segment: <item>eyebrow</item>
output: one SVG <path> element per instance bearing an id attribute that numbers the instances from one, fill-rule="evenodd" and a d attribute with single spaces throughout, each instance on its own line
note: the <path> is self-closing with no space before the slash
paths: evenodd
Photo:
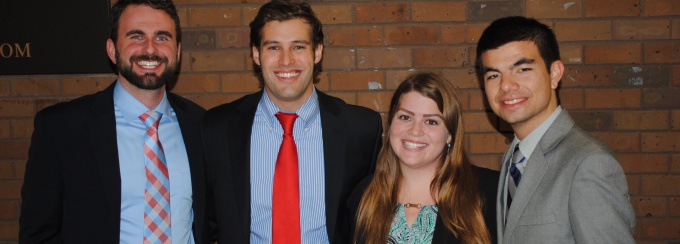
<path id="1" fill-rule="evenodd" d="M 143 35 L 146 33 L 140 30 L 131 30 L 126 33 L 126 36 L 137 35 Z M 162 36 L 160 35 L 171 37 L 172 39 L 173 35 L 168 31 L 162 30 L 158 31 L 156 31 L 155 34 L 157 36 Z"/>
<path id="2" fill-rule="evenodd" d="M 512 68 L 520 66 L 524 64 L 533 64 L 535 63 L 535 59 L 526 58 L 522 58 L 513 63 Z M 483 70 L 483 74 L 487 73 L 488 72 L 499 72 L 499 70 L 495 68 L 491 67 L 483 67 L 482 72 Z"/>
<path id="3" fill-rule="evenodd" d="M 263 42 L 262 45 L 263 46 L 271 44 L 275 44 L 280 43 L 282 42 L 275 40 L 267 40 Z M 293 43 L 300 44 L 305 44 L 309 45 L 310 43 L 309 41 L 305 40 L 295 40 L 291 42 Z"/>
<path id="4" fill-rule="evenodd" d="M 442 115 L 440 114 L 423 114 L 423 117 L 438 117 L 442 119 L 442 120 L 444 119 Z M 402 108 L 397 109 L 413 116 L 415 115 L 415 113 L 406 109 Z"/>

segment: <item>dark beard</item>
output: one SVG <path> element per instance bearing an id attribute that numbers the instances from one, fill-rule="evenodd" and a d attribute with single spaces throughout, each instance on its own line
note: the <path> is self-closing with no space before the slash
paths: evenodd
<path id="1" fill-rule="evenodd" d="M 174 75 L 177 69 L 177 63 L 169 64 L 167 57 L 162 57 L 155 55 L 139 55 L 130 57 L 129 65 L 124 64 L 121 59 L 118 51 L 116 51 L 117 68 L 121 76 L 122 76 L 129 82 L 140 89 L 149 90 L 157 90 L 164 86 Z M 153 73 L 146 73 L 142 75 L 137 75 L 132 69 L 132 64 L 140 60 L 151 61 L 157 61 L 166 64 L 165 70 L 159 76 Z"/>

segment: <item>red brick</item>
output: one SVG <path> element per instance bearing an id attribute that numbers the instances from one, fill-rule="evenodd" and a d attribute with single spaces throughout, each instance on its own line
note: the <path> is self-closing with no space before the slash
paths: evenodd
<path id="1" fill-rule="evenodd" d="M 466 6 L 465 2 L 415 2 L 411 4 L 412 9 L 411 14 L 414 22 L 427 21 L 464 21 L 466 17 Z"/>
<path id="2" fill-rule="evenodd" d="M 664 108 L 678 108 L 680 105 L 680 96 L 678 96 L 679 92 L 680 92 L 678 87 L 671 87 L 667 88 L 650 88 L 642 90 L 642 107 L 647 108 L 655 109 Z"/>
<path id="3" fill-rule="evenodd" d="M 588 41 L 607 40 L 611 40 L 611 21 L 576 21 L 574 22 L 557 22 L 554 29 L 558 40 L 562 42 L 567 41 Z"/>
<path id="4" fill-rule="evenodd" d="M 259 81 L 257 76 L 251 72 L 245 73 L 236 73 L 222 74 L 221 79 L 222 93 L 234 93 L 238 92 L 249 93 L 255 92 L 260 90 L 259 85 Z"/>
<path id="5" fill-rule="evenodd" d="M 14 171 L 13 167 L 14 167 L 13 163 L 10 161 L 6 161 L 2 160 L 4 161 L 0 161 L 0 180 L 12 179 L 15 178 L 14 175 Z M 1 206 L 0 209 L 2 209 Z M 1 213 L 0 215 L 1 217 Z"/>
<path id="6" fill-rule="evenodd" d="M 582 17 L 582 11 L 583 5 L 582 0 L 558 0 L 550 1 L 530 0 L 526 0 L 526 16 L 534 18 L 577 18 Z"/>
<path id="7" fill-rule="evenodd" d="M 645 16 L 654 16 L 675 15 L 680 15 L 680 3 L 676 0 L 645 0 Z"/>
<path id="8" fill-rule="evenodd" d="M 349 104 L 357 104 L 357 94 L 352 92 L 330 92 L 329 95 L 342 99 L 344 101 Z"/>
<path id="9" fill-rule="evenodd" d="M 441 27 L 442 36 L 441 39 L 443 44 L 464 44 L 462 43 L 476 44 L 483 31 L 489 24 L 457 24 L 455 25 L 445 25 Z"/>
<path id="10" fill-rule="evenodd" d="M 180 19 L 180 27 L 184 29 L 185 29 L 188 27 L 187 18 L 187 12 L 186 8 L 181 7 L 177 7 L 177 12 Z"/>
<path id="11" fill-rule="evenodd" d="M 198 104 L 204 108 L 209 109 L 222 104 L 226 103 L 231 102 L 243 96 L 245 94 L 231 95 L 227 95 L 222 94 L 218 95 L 203 95 L 187 96 L 187 98 Z"/>
<path id="12" fill-rule="evenodd" d="M 478 90 L 480 91 L 471 91 L 470 94 L 470 105 L 469 109 L 472 110 L 489 110 L 490 106 L 483 90 Z"/>
<path id="13" fill-rule="evenodd" d="M 642 133 L 641 137 L 642 143 L 642 151 L 647 152 L 676 152 L 680 151 L 680 132 L 656 132 L 654 133 Z"/>
<path id="14" fill-rule="evenodd" d="M 7 79 L 0 77 L 0 96 L 9 96 L 10 92 L 10 88 L 9 83 L 11 79 Z"/>
<path id="15" fill-rule="evenodd" d="M 637 197 L 631 199 L 631 202 L 634 209 L 637 217 L 663 217 L 667 215 L 667 198 Z"/>
<path id="16" fill-rule="evenodd" d="M 216 46 L 219 48 L 246 48 L 250 46 L 250 39 L 249 35 L 250 33 L 249 28 L 241 27 L 234 28 L 230 28 L 220 29 L 216 30 L 217 39 Z"/>
<path id="17" fill-rule="evenodd" d="M 680 39 L 680 19 L 676 20 L 672 20 L 672 24 L 671 37 L 673 39 Z"/>
<path id="18" fill-rule="evenodd" d="M 597 1 L 586 1 L 586 17 L 605 17 L 634 16 L 640 16 L 641 10 L 642 5 L 641 0 L 599 0 Z"/>
<path id="19" fill-rule="evenodd" d="M 387 45 L 426 44 L 437 44 L 440 42 L 439 33 L 439 28 L 435 26 L 385 26 L 385 42 Z"/>
<path id="20" fill-rule="evenodd" d="M 671 113 L 671 128 L 674 130 L 680 130 L 680 110 L 673 110 Z"/>
<path id="21" fill-rule="evenodd" d="M 622 20 L 620 21 L 614 21 L 612 37 L 615 40 L 638 40 L 661 39 L 668 39 L 670 36 L 670 20 Z"/>
<path id="22" fill-rule="evenodd" d="M 451 82 L 456 89 L 471 88 L 479 89 L 482 87 L 475 71 L 474 68 L 458 68 L 454 69 L 446 69 L 442 71 L 442 75 L 450 82 Z"/>
<path id="23" fill-rule="evenodd" d="M 391 3 L 378 3 L 356 4 L 355 9 L 355 21 L 358 23 L 389 23 L 404 22 L 408 21 L 409 17 L 409 9 L 407 3 Z"/>
<path id="24" fill-rule="evenodd" d="M 17 240 L 17 239 L 19 232 L 19 226 L 18 222 L 0 222 L 0 240 L 8 240 L 13 241 Z"/>
<path id="25" fill-rule="evenodd" d="M 0 139 L 6 139 L 10 138 L 10 124 L 9 120 L 3 119 L 1 120 L 0 121 Z"/>
<path id="26" fill-rule="evenodd" d="M 676 239 L 680 238 L 680 219 L 646 219 L 638 221 L 641 228 L 641 238 L 658 239 L 662 238 L 669 239 Z"/>
<path id="27" fill-rule="evenodd" d="M 642 54 L 641 45 L 638 43 L 626 43 L 624 44 L 603 44 L 585 45 L 585 63 L 590 64 L 599 64 L 620 63 L 618 64 L 627 63 L 641 63 Z"/>
<path id="28" fill-rule="evenodd" d="M 628 174 L 635 173 L 665 173 L 669 172 L 669 156 L 664 154 L 617 154 L 617 159 L 626 173 Z"/>
<path id="29" fill-rule="evenodd" d="M 585 93 L 586 108 L 636 108 L 640 106 L 640 102 L 641 92 L 639 89 L 592 89 L 590 90 L 586 90 Z"/>
<path id="30" fill-rule="evenodd" d="M 658 196 L 665 195 L 680 195 L 680 187 L 676 187 L 680 184 L 680 176 L 642 176 L 642 187 L 643 193 L 641 194 Z"/>
<path id="31" fill-rule="evenodd" d="M 392 68 L 402 68 L 411 67 L 412 63 L 411 50 L 407 48 L 376 48 L 372 49 L 359 49 L 357 58 L 358 62 L 358 68 L 363 69 Z"/>
<path id="32" fill-rule="evenodd" d="M 326 92 L 330 91 L 330 74 L 327 72 L 323 72 L 322 70 L 315 78 L 315 82 L 317 82 L 313 85 L 319 90 Z"/>
<path id="33" fill-rule="evenodd" d="M 585 87 L 602 86 L 602 87 L 614 85 L 614 74 L 613 70 L 609 67 L 598 67 L 576 66 L 568 66 L 565 71 L 562 78 L 561 83 L 561 88 L 570 87 Z"/>
<path id="34" fill-rule="evenodd" d="M 11 90 L 11 94 L 15 96 L 52 96 L 60 94 L 60 86 L 58 78 L 27 78 L 22 79 L 18 79 L 10 81 Z"/>
<path id="35" fill-rule="evenodd" d="M 572 45 L 566 44 L 560 46 L 560 52 L 561 60 L 566 64 L 582 64 L 584 60 L 583 53 L 583 46 L 581 45 Z"/>
<path id="36" fill-rule="evenodd" d="M 188 20 L 189 26 L 194 27 L 205 27 L 228 26 L 242 26 L 241 17 L 242 19 L 240 8 L 232 7 L 205 7 L 201 8 L 188 8 Z"/>
<path id="37" fill-rule="evenodd" d="M 19 216 L 18 205 L 16 201 L 0 201 L 0 212 L 0 219 L 5 220 L 17 220 Z"/>
<path id="38" fill-rule="evenodd" d="M 670 67 L 661 65 L 655 66 L 636 66 L 622 67 L 614 67 L 614 81 L 615 85 L 624 86 L 653 87 L 666 86 L 670 83 L 671 72 Z"/>
<path id="39" fill-rule="evenodd" d="M 511 16 L 524 16 L 525 14 L 524 8 L 520 7 L 525 5 L 525 1 L 515 0 L 506 0 L 502 1 L 468 1 L 467 8 L 467 17 L 466 17 L 468 21 L 491 21 L 502 17 Z"/>
<path id="40" fill-rule="evenodd" d="M 322 66 L 324 70 L 343 69 L 350 69 L 355 68 L 356 62 L 356 50 L 351 48 L 347 48 L 325 47 L 322 62 Z"/>
<path id="41" fill-rule="evenodd" d="M 103 90 L 112 84 L 117 78 L 117 76 L 111 75 L 106 76 L 70 76 L 62 78 L 62 94 L 65 96 L 79 96 L 91 94 L 95 93 L 99 91 Z"/>
<path id="42" fill-rule="evenodd" d="M 191 55 L 191 63 L 192 71 L 241 71 L 246 70 L 245 63 L 245 59 L 246 53 L 242 51 L 215 51 L 207 52 L 201 51 L 203 52 L 193 52 Z"/>
<path id="43" fill-rule="evenodd" d="M 3 181 L 1 182 L 0 183 L 0 199 L 20 199 L 21 196 L 20 191 L 21 193 L 22 182 L 14 181 Z"/>
<path id="44" fill-rule="evenodd" d="M 477 166 L 499 171 L 501 166 L 500 164 L 501 158 L 501 156 L 497 155 L 471 155 L 469 158 L 472 164 Z"/>
<path id="45" fill-rule="evenodd" d="M 669 200 L 669 215 L 675 217 L 676 217 L 680 216 L 680 198 L 676 197 L 674 197 Z"/>
<path id="46" fill-rule="evenodd" d="M 336 72 L 330 73 L 331 85 L 331 90 L 336 91 L 348 91 L 352 90 L 357 91 L 380 90 L 384 89 L 385 85 L 385 73 L 382 71 L 353 71 L 349 72 Z"/>
<path id="47" fill-rule="evenodd" d="M 672 84 L 676 86 L 680 86 L 680 65 L 676 65 L 672 66 Z M 680 26 L 680 23 L 679 24 Z"/>
<path id="48" fill-rule="evenodd" d="M 173 92 L 182 94 L 195 93 L 201 93 L 220 92 L 220 85 L 219 76 L 215 74 L 181 74 L 178 80 L 175 85 L 172 89 Z"/>
<path id="49" fill-rule="evenodd" d="M 382 28 L 377 26 L 343 26 L 341 27 L 328 27 L 325 29 L 326 35 L 325 45 L 330 47 L 341 46 L 372 46 L 383 45 Z"/>
<path id="50" fill-rule="evenodd" d="M 469 107 L 469 95 L 468 91 L 471 91 L 467 89 L 457 89 L 456 93 L 462 110 L 464 112 L 466 112 L 470 110 Z"/>
<path id="51" fill-rule="evenodd" d="M 72 100 L 72 99 L 76 97 L 62 97 L 64 98 L 52 99 L 36 99 L 35 101 L 35 105 L 36 111 L 39 111 L 45 108 L 53 105 L 58 103 L 65 102 Z"/>
<path id="52" fill-rule="evenodd" d="M 244 26 L 248 26 L 250 22 L 252 22 L 256 16 L 258 12 L 261 5 L 256 5 L 258 6 L 252 5 L 250 6 L 246 6 L 242 8 L 243 18 Z"/>
<path id="53" fill-rule="evenodd" d="M 464 121 L 464 127 L 466 132 L 488 132 L 493 133 L 497 132 L 496 130 L 496 126 L 498 123 L 499 118 L 495 114 L 491 113 L 483 112 L 465 112 L 463 117 Z"/>
<path id="54" fill-rule="evenodd" d="M 614 130 L 661 130 L 670 128 L 669 119 L 669 111 L 657 111 L 614 111 Z"/>
<path id="55" fill-rule="evenodd" d="M 680 43 L 676 42 L 654 43 L 647 43 L 643 44 L 644 52 L 644 57 L 645 63 L 676 63 L 680 62 Z"/>
<path id="56" fill-rule="evenodd" d="M 410 75 L 418 71 L 414 70 L 410 69 L 411 70 L 390 70 L 386 71 L 386 89 L 396 89 L 398 86 L 400 84 Z"/>
<path id="57" fill-rule="evenodd" d="M 392 92 L 372 92 L 370 93 L 359 93 L 358 95 L 357 104 L 374 110 L 380 112 L 388 113 L 389 109 L 389 104 L 392 97 Z"/>
<path id="58" fill-rule="evenodd" d="M 560 105 L 563 107 L 567 109 L 583 109 L 584 107 L 583 94 L 583 90 L 579 89 L 560 89 L 559 93 Z"/>
<path id="59" fill-rule="evenodd" d="M 637 176 L 627 175 L 626 178 L 628 185 L 629 194 L 632 196 L 637 195 L 639 195 L 641 190 L 641 181 L 640 176 Z"/>
<path id="60" fill-rule="evenodd" d="M 33 132 L 33 119 L 12 119 L 11 122 L 11 132 L 12 136 L 10 136 L 14 139 L 30 139 L 31 136 Z"/>
<path id="61" fill-rule="evenodd" d="M 29 99 L 0 99 L 0 113 L 4 116 L 10 116 L 14 117 L 25 116 L 33 116 L 34 112 L 33 108 L 34 104 L 33 100 Z"/>
<path id="62" fill-rule="evenodd" d="M 640 144 L 640 137 L 639 133 L 631 132 L 591 132 L 592 135 L 606 144 L 615 152 L 639 152 Z"/>
<path id="63" fill-rule="evenodd" d="M 414 52 L 414 67 L 462 67 L 470 65 L 469 56 L 468 58 L 469 49 L 466 47 L 451 47 L 449 48 L 415 48 L 413 52 Z"/>
<path id="64" fill-rule="evenodd" d="M 198 4 L 212 3 L 216 0 L 174 0 L 175 5 L 179 6 L 183 5 Z"/>
<path id="65" fill-rule="evenodd" d="M 352 4 L 338 4 L 328 5 L 312 4 L 312 8 L 316 15 L 319 19 L 323 25 L 334 24 L 350 24 L 352 21 Z"/>
<path id="66" fill-rule="evenodd" d="M 22 160 L 24 159 L 20 160 L 14 160 L 15 170 L 15 177 L 18 179 L 23 179 L 25 174 L 26 160 Z"/>
<path id="67" fill-rule="evenodd" d="M 504 153 L 507 149 L 511 141 L 505 135 L 498 133 L 494 133 L 490 134 L 469 134 L 470 138 L 469 142 L 470 146 L 469 149 L 470 153 Z"/>
<path id="68" fill-rule="evenodd" d="M 610 131 L 613 123 L 612 120 L 612 112 L 608 111 L 589 111 L 572 111 L 570 114 L 578 126 L 587 131 Z"/>

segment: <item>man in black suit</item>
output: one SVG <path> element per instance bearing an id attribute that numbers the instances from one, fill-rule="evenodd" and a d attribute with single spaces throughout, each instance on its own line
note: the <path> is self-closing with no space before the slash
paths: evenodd
<path id="1" fill-rule="evenodd" d="M 173 3 L 168 0 L 120 0 L 112 7 L 111 35 L 106 44 L 108 54 L 118 71 L 118 80 L 103 91 L 49 107 L 37 113 L 22 192 L 22 207 L 19 238 L 21 243 L 140 243 L 148 241 L 154 243 L 205 243 L 208 236 L 202 232 L 206 228 L 205 205 L 204 153 L 200 136 L 200 127 L 204 109 L 189 101 L 165 90 L 166 82 L 174 76 L 180 56 L 180 34 L 179 19 Z M 170 182 L 153 186 L 151 175 L 158 177 L 153 170 L 157 170 Z M 154 221 L 154 214 L 159 214 L 161 223 L 169 224 L 170 228 L 145 224 Z M 150 112 L 158 125 L 144 125 Z M 161 149 L 151 157 L 148 148 Z M 166 208 L 153 208 L 157 204 L 170 204 Z M 160 199 L 152 196 L 154 189 L 159 191 Z"/>
<path id="2" fill-rule="evenodd" d="M 274 0 L 262 6 L 254 20 L 250 23 L 252 55 L 260 76 L 262 90 L 208 111 L 204 119 L 204 132 L 207 160 L 208 194 L 218 229 L 218 242 L 223 243 L 350 243 L 349 222 L 352 218 L 346 209 L 346 199 L 361 178 L 372 173 L 381 141 L 382 125 L 379 113 L 365 108 L 347 104 L 341 100 L 325 94 L 314 88 L 314 77 L 320 70 L 317 66 L 321 60 L 323 48 L 323 34 L 321 25 L 308 4 L 294 1 L 280 1 Z M 295 117 L 293 129 L 285 133 L 294 137 L 297 159 L 293 177 L 281 177 L 299 184 L 291 190 L 278 190 L 276 182 L 279 171 L 279 148 L 282 144 L 283 126 L 277 119 L 281 115 Z M 292 206 L 298 215 L 284 217 L 283 228 L 278 227 L 276 209 Z M 299 195 L 284 203 L 276 201 L 276 194 L 295 192 Z"/>

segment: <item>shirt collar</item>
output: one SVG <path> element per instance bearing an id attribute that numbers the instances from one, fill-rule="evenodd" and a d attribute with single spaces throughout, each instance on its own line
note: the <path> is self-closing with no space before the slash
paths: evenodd
<path id="1" fill-rule="evenodd" d="M 312 94 L 304 104 L 296 111 L 285 111 L 278 108 L 269 97 L 266 90 L 267 89 L 263 90 L 263 94 L 259 106 L 262 107 L 267 119 L 270 124 L 279 124 L 278 120 L 275 116 L 276 112 L 291 113 L 295 113 L 299 116 L 298 119 L 302 119 L 305 128 L 309 128 L 314 118 L 316 118 L 320 111 L 318 101 L 318 95 L 316 91 L 315 87 L 312 87 Z"/>
<path id="2" fill-rule="evenodd" d="M 149 110 L 145 105 L 135 98 L 127 91 L 123 87 L 118 79 L 114 88 L 114 104 L 122 114 L 124 119 L 128 121 L 140 121 L 139 116 Z M 172 109 L 167 98 L 167 94 L 165 90 L 163 97 L 161 101 L 154 110 L 162 113 L 163 115 L 160 121 L 167 120 L 174 121 L 175 119 L 172 114 Z"/>
<path id="3" fill-rule="evenodd" d="M 562 110 L 561 106 L 558 105 L 554 112 L 525 138 L 520 145 L 519 148 L 522 154 L 526 158 L 525 163 L 529 158 L 531 154 L 532 154 L 538 143 L 543 136 L 558 116 Z M 520 142 L 520 141 L 515 134 L 511 147 L 514 148 L 516 144 Z"/>

